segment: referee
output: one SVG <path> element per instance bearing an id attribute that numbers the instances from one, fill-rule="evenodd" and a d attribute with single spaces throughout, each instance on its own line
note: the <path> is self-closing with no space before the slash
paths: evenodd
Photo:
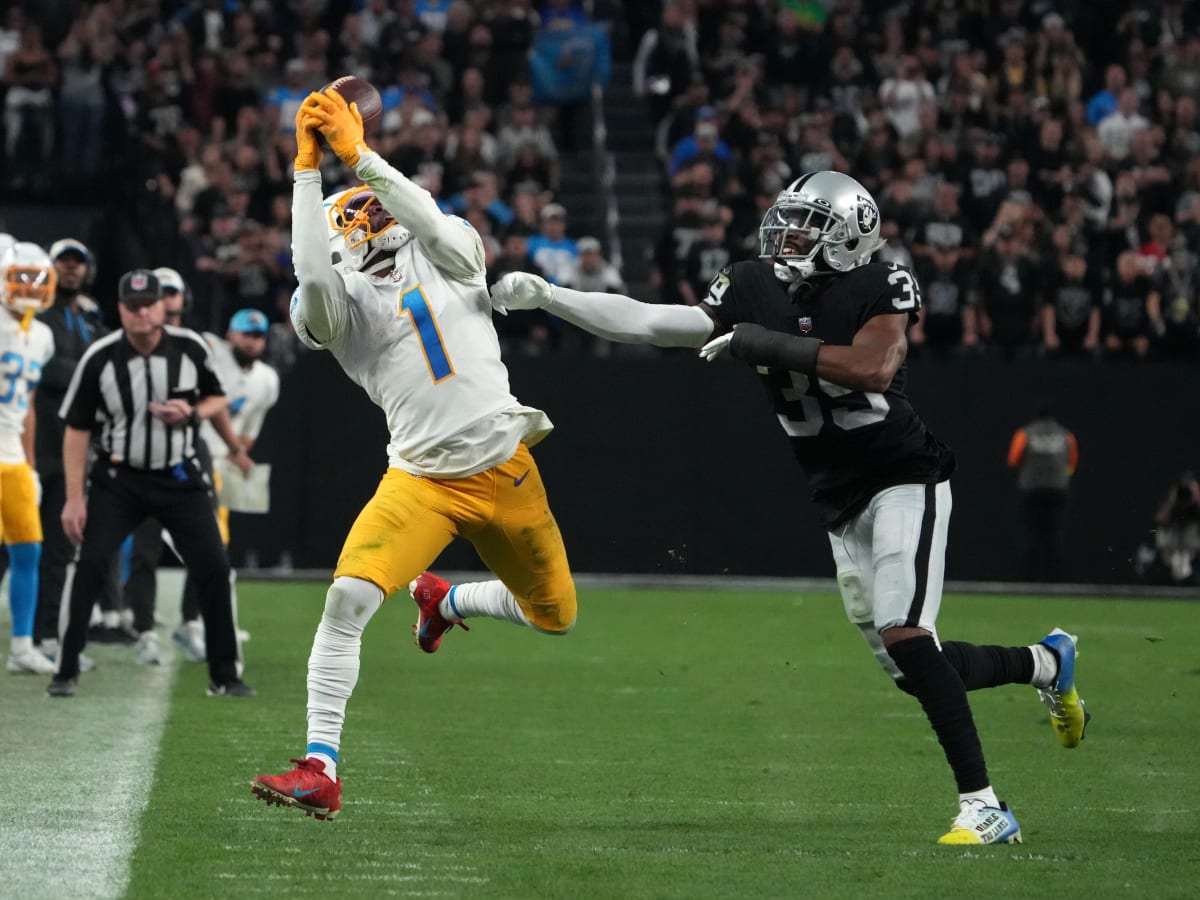
<path id="1" fill-rule="evenodd" d="M 222 386 L 210 363 L 208 347 L 194 331 L 166 325 L 161 283 L 151 270 L 135 270 L 124 274 L 117 289 L 122 329 L 92 344 L 78 363 L 59 413 L 66 423 L 63 452 L 66 499 L 61 518 L 66 535 L 80 548 L 67 613 L 60 625 L 61 643 L 58 670 L 47 690 L 52 697 L 74 697 L 90 611 L 115 549 L 149 515 L 157 519 L 171 536 L 197 586 L 206 630 L 210 696 L 253 697 L 255 692 L 242 681 L 229 582 L 230 567 L 208 496 L 209 487 L 195 458 L 198 419 L 213 417 L 227 403 Z M 98 431 L 100 453 L 91 469 L 86 500 L 84 488 L 91 431 Z M 244 452 L 230 429 L 223 436 L 233 457 Z"/>

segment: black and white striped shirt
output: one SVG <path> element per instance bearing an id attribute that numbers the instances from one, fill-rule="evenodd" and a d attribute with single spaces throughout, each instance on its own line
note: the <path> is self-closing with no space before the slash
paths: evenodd
<path id="1" fill-rule="evenodd" d="M 222 384 L 211 364 L 208 347 L 200 335 L 189 329 L 165 325 L 161 340 L 149 356 L 143 356 L 128 342 L 123 331 L 117 331 L 93 343 L 79 361 L 58 414 L 69 427 L 98 432 L 101 451 L 112 463 L 122 463 L 137 469 L 164 470 L 194 456 L 198 424 L 195 420 L 172 427 L 149 414 L 148 403 L 180 398 L 195 406 L 204 397 L 225 395 Z"/>

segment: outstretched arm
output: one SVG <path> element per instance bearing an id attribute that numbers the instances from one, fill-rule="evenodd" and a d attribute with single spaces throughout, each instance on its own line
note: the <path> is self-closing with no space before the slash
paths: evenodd
<path id="1" fill-rule="evenodd" d="M 417 238 L 425 255 L 447 274 L 460 280 L 469 280 L 485 273 L 483 244 L 479 234 L 463 219 L 443 214 L 431 194 L 413 182 L 372 150 L 360 154 L 354 171 L 375 193 L 383 207 Z"/>
<path id="2" fill-rule="evenodd" d="M 727 347 L 733 358 L 756 365 L 782 369 L 812 375 L 849 389 L 879 393 L 887 389 L 906 356 L 907 344 L 905 333 L 907 313 L 876 315 L 860 328 L 849 346 L 823 344 L 818 338 L 774 331 L 757 324 L 737 324 L 732 331 L 706 344 L 700 354 L 710 361 Z"/>
<path id="3" fill-rule="evenodd" d="M 290 314 L 298 335 L 305 344 L 317 348 L 323 347 L 335 338 L 344 319 L 348 297 L 343 279 L 334 268 L 331 259 L 328 228 L 322 194 L 322 183 L 319 169 L 320 151 L 315 135 L 315 123 L 303 105 L 296 115 L 297 155 L 295 165 L 293 196 L 293 232 L 292 247 L 295 273 L 299 283 Z"/>
<path id="4" fill-rule="evenodd" d="M 492 287 L 493 306 L 500 310 L 541 308 L 595 335 L 614 342 L 648 344 L 663 347 L 700 347 L 714 331 L 715 323 L 702 307 L 648 304 L 620 294 L 583 292 L 551 285 L 543 279 L 528 273 L 509 273 Z"/>

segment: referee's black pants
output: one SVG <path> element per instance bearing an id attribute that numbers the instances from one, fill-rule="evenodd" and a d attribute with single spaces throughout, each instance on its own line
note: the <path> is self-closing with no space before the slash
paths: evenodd
<path id="1" fill-rule="evenodd" d="M 207 658 L 211 682 L 222 685 L 239 679 L 238 656 L 229 577 L 230 567 L 213 512 L 207 486 L 194 459 L 167 471 L 142 471 L 98 461 L 92 469 L 87 500 L 87 519 L 71 591 L 68 614 L 62 624 L 58 676 L 70 678 L 78 676 L 80 654 L 86 643 L 88 618 L 97 593 L 101 589 L 113 550 L 149 515 L 158 520 L 171 536 L 190 575 L 196 580 L 206 635 Z"/>
<path id="2" fill-rule="evenodd" d="M 64 601 L 67 568 L 74 558 L 76 550 L 63 531 L 61 515 L 65 500 L 65 483 L 61 460 L 38 459 L 37 466 L 43 492 L 39 511 L 43 530 L 42 554 L 39 566 L 39 591 L 33 638 L 36 643 L 57 637 L 59 632 L 60 609 Z M 107 576 L 97 597 L 102 609 L 117 609 L 119 592 L 119 559 L 115 553 Z"/>

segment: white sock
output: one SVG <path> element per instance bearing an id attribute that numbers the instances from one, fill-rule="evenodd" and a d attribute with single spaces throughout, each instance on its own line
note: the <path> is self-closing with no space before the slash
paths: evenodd
<path id="1" fill-rule="evenodd" d="M 443 617 L 452 620 L 474 616 L 484 616 L 526 626 L 530 623 L 512 594 L 500 581 L 456 584 L 439 604 L 439 611 Z"/>
<path id="2" fill-rule="evenodd" d="M 336 772 L 337 764 L 333 757 L 325 753 L 319 752 L 308 752 L 305 758 L 316 759 L 322 762 L 325 768 L 325 775 L 332 781 L 336 782 L 337 776 Z"/>
<path id="3" fill-rule="evenodd" d="M 343 576 L 336 579 L 328 590 L 324 613 L 316 633 L 308 665 L 307 686 L 308 755 L 322 759 L 331 778 L 336 778 L 336 766 L 347 702 L 356 684 L 359 672 L 361 639 L 366 624 L 383 603 L 383 591 L 368 581 Z"/>
<path id="4" fill-rule="evenodd" d="M 104 628 L 116 628 L 120 626 L 120 611 L 110 610 L 102 612 L 101 621 Z"/>
<path id="5" fill-rule="evenodd" d="M 1033 676 L 1031 680 L 1032 685 L 1039 688 L 1046 688 L 1053 684 L 1057 678 L 1059 669 L 1059 660 L 1056 654 L 1048 647 L 1039 643 L 1029 647 L 1032 653 L 1034 666 Z"/>
<path id="6" fill-rule="evenodd" d="M 15 655 L 32 651 L 32 640 L 30 636 L 18 637 L 14 636 L 11 638 L 10 651 L 12 655 Z"/>
<path id="7" fill-rule="evenodd" d="M 959 798 L 960 810 L 965 810 L 967 806 L 973 803 L 981 803 L 986 806 L 995 808 L 999 808 L 999 802 L 991 785 L 981 790 L 967 793 L 960 793 Z"/>

